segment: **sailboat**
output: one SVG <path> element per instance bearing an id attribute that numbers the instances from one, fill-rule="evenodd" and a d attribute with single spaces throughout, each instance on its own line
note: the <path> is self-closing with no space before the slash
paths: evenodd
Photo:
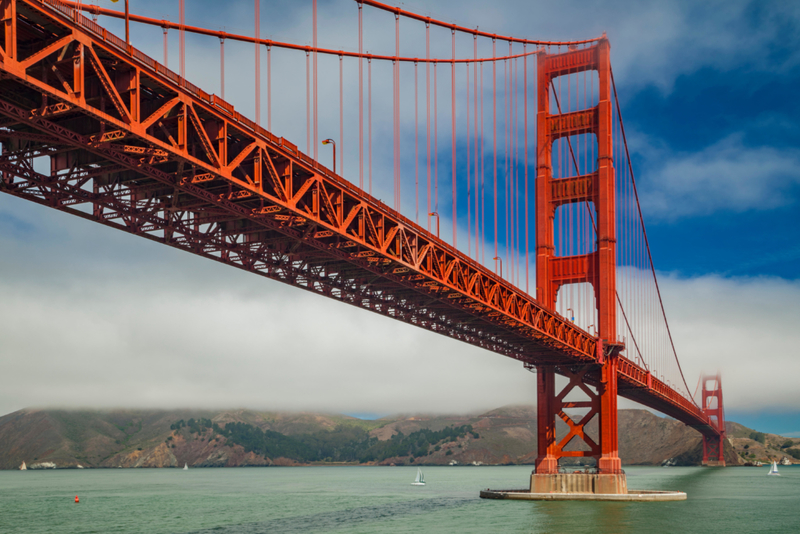
<path id="1" fill-rule="evenodd" d="M 777 462 L 773 461 L 769 472 L 768 475 L 773 475 L 780 476 L 779 471 L 778 473 Z"/>
<path id="2" fill-rule="evenodd" d="M 413 485 L 418 486 L 422 486 L 426 485 L 424 478 L 424 475 L 420 468 L 418 468 L 416 478 L 414 482 L 410 484 Z"/>
<path id="3" fill-rule="evenodd" d="M 23 461 L 19 469 L 20 470 L 27 470 L 27 467 L 25 462 Z"/>
<path id="4" fill-rule="evenodd" d="M 188 470 L 188 463 L 185 463 L 183 470 Z"/>

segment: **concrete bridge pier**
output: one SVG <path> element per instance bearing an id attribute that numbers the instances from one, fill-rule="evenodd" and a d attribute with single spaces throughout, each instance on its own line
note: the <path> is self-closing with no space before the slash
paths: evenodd
<path id="1" fill-rule="evenodd" d="M 530 492 L 534 494 L 628 494 L 626 475 L 624 473 L 614 474 L 574 472 L 574 473 L 540 474 L 531 473 Z"/>

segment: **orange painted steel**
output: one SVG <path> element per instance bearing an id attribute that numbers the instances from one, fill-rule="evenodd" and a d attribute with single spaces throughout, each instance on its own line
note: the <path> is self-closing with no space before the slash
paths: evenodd
<path id="1" fill-rule="evenodd" d="M 206 93 L 59 0 L 0 0 L 4 21 L 0 51 L 0 173 L 0 191 L 425 328 L 524 362 L 528 366 L 547 365 L 564 374 L 577 372 L 570 369 L 591 366 L 584 377 L 587 384 L 600 379 L 596 371 L 609 356 L 608 346 L 447 244 L 302 153 L 295 145 L 261 128 L 218 97 Z M 696 405 L 634 363 L 618 355 L 616 373 L 620 394 L 690 424 L 709 437 L 720 434 Z M 35 170 L 31 160 L 44 155 L 51 159 L 50 175 Z"/>
<path id="2" fill-rule="evenodd" d="M 477 36 L 495 39 L 511 43 L 530 44 L 546 46 L 557 46 L 574 45 L 595 43 L 601 40 L 603 37 L 585 40 L 573 41 L 553 41 L 531 40 L 499 35 L 457 25 L 407 11 L 400 8 L 372 0 L 355 0 L 357 3 L 367 5 L 408 18 L 424 22 L 428 24 L 445 28 L 467 34 Z"/>
<path id="3" fill-rule="evenodd" d="M 555 389 L 555 366 L 541 365 L 538 369 L 538 455 L 536 462 L 536 474 L 557 474 L 559 458 L 566 456 L 588 456 L 596 458 L 599 473 L 616 474 L 622 472 L 618 449 L 617 408 L 619 353 L 623 347 L 616 340 L 616 300 L 615 207 L 610 66 L 610 48 L 607 39 L 602 39 L 590 48 L 555 55 L 541 54 L 538 63 L 538 125 L 536 197 L 536 214 L 537 296 L 544 307 L 555 308 L 558 291 L 562 285 L 587 282 L 593 286 L 598 309 L 598 333 L 599 359 L 593 367 L 583 367 L 579 373 L 566 369 L 558 370 L 571 378 L 568 386 L 558 394 Z M 597 251 L 577 256 L 556 257 L 554 218 L 557 207 L 568 202 L 593 202 L 597 212 Z M 552 156 L 553 143 L 560 138 L 587 133 L 595 134 L 598 146 L 598 170 L 590 175 L 562 179 L 553 179 Z M 568 113 L 550 113 L 550 89 L 553 79 L 563 75 L 588 70 L 597 71 L 599 82 L 599 102 L 594 108 Z M 576 380 L 591 400 L 578 406 L 564 402 L 564 396 L 576 386 Z M 583 428 L 596 414 L 599 420 L 599 444 L 584 435 Z M 556 444 L 556 417 L 560 417 L 571 429 L 565 441 Z M 565 451 L 564 447 L 574 436 L 582 439 L 589 448 L 584 451 Z M 591 408 L 578 423 L 564 412 L 564 408 Z M 589 380 L 596 384 L 597 394 L 582 385 Z"/>
<path id="4" fill-rule="evenodd" d="M 156 19 L 139 15 L 129 14 L 130 20 L 136 22 L 168 29 L 182 30 L 191 33 L 256 44 L 261 44 L 266 46 L 328 55 L 387 61 L 396 61 L 404 63 L 477 63 L 507 60 L 539 54 L 540 50 L 512 55 L 487 58 L 454 59 L 450 58 L 424 58 L 352 52 L 296 44 L 253 37 L 193 26 L 183 25 L 163 19 Z M 70 8 L 98 15 L 108 16 L 113 18 L 124 19 L 126 13 L 90 4 L 80 3 L 69 0 L 60 0 L 60 4 Z M 576 44 L 570 43 L 527 41 L 529 43 L 536 43 L 552 45 L 567 44 Z"/>

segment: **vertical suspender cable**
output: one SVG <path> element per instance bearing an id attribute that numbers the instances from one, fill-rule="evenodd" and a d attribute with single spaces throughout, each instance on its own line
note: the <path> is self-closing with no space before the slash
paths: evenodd
<path id="1" fill-rule="evenodd" d="M 509 234 L 509 216 L 510 212 L 509 199 L 509 157 L 510 153 L 508 144 L 510 135 L 509 106 L 510 100 L 508 97 L 509 88 L 508 79 L 508 60 L 503 60 L 503 123 L 504 147 L 505 173 L 503 187 L 505 206 L 504 214 L 505 216 L 505 239 L 504 239 L 506 250 L 506 272 L 507 278 L 511 271 L 510 251 Z"/>
<path id="2" fill-rule="evenodd" d="M 475 223 L 475 257 L 476 261 L 480 261 L 479 252 L 479 237 L 480 219 L 478 206 L 479 206 L 479 185 L 478 138 L 478 80 L 477 78 L 479 65 L 476 60 L 473 69 L 473 82 L 474 104 L 474 167 L 475 199 L 474 203 Z M 473 41 L 474 57 L 477 61 L 477 34 L 473 34 Z"/>
<path id="3" fill-rule="evenodd" d="M 180 0 L 179 12 L 181 29 L 179 33 L 178 42 L 180 48 L 178 60 L 180 64 L 181 74 L 181 78 L 186 79 L 186 7 L 185 0 Z"/>
<path id="4" fill-rule="evenodd" d="M 414 122 L 415 126 L 414 131 L 414 140 L 415 146 L 414 157 L 415 179 L 415 222 L 419 225 L 419 171 L 418 122 L 418 64 L 415 60 L 414 65 Z"/>
<path id="5" fill-rule="evenodd" d="M 272 110 L 271 87 L 271 45 L 268 45 L 267 48 L 267 129 L 272 133 Z"/>
<path id="6" fill-rule="evenodd" d="M 470 82 L 469 69 L 469 63 L 466 63 L 466 128 L 466 174 L 467 196 L 466 204 L 467 208 L 467 255 L 471 258 L 471 200 L 470 165 L 471 164 L 470 157 L 470 95 L 469 86 Z"/>
<path id="7" fill-rule="evenodd" d="M 434 212 L 438 214 L 439 210 L 438 209 L 438 87 L 437 64 L 434 60 L 433 68 L 434 78 L 433 94 L 434 112 L 433 110 L 434 126 L 434 133 L 433 137 L 434 141 Z"/>
<path id="8" fill-rule="evenodd" d="M 456 166 L 456 104 L 455 81 L 455 61 L 451 62 L 451 135 L 452 151 L 451 160 L 452 172 L 451 176 L 452 188 L 452 204 L 453 218 L 452 222 L 453 234 L 453 247 L 457 248 L 457 189 Z M 455 30 L 451 29 L 452 41 L 452 57 L 454 61 L 455 59 L 456 48 L 455 43 Z"/>
<path id="9" fill-rule="evenodd" d="M 363 53 L 363 3 L 358 1 L 358 40 L 359 44 L 358 73 L 358 81 L 359 87 L 358 91 L 359 99 L 359 189 L 364 190 L 364 163 L 363 146 L 364 142 L 363 135 L 363 57 L 361 56 Z"/>
<path id="10" fill-rule="evenodd" d="M 528 199 L 528 97 L 528 78 L 526 44 L 523 44 L 524 62 L 523 76 L 524 104 L 524 152 L 523 156 L 524 172 L 524 201 L 525 253 L 525 290 L 529 295 L 529 222 Z"/>
<path id="11" fill-rule="evenodd" d="M 340 176 L 344 176 L 343 166 L 345 150 L 344 136 L 343 119 L 343 55 L 339 54 L 339 120 L 340 124 L 339 133 L 339 170 L 338 172 Z M 336 172 L 335 168 L 333 172 Z"/>
<path id="12" fill-rule="evenodd" d="M 307 145 L 306 154 L 311 154 L 311 124 L 310 91 L 310 52 L 306 49 L 306 109 Z"/>
<path id="13" fill-rule="evenodd" d="M 484 100 L 483 81 L 484 77 L 483 68 L 483 62 L 480 62 L 480 141 L 481 167 L 480 171 L 481 175 L 480 181 L 481 199 L 481 239 L 480 243 L 481 247 L 481 263 L 485 264 L 485 254 L 486 234 L 485 223 L 486 217 L 485 210 L 485 162 L 484 139 Z"/>
<path id="14" fill-rule="evenodd" d="M 312 18 L 312 23 L 313 27 L 312 31 L 313 55 L 313 144 L 313 159 L 318 162 L 318 57 L 317 48 L 318 44 L 317 37 L 317 0 L 312 0 L 313 11 Z"/>
<path id="15" fill-rule="evenodd" d="M 163 30 L 164 52 L 164 59 L 163 63 L 165 67 L 168 67 L 168 28 L 164 27 Z"/>
<path id="16" fill-rule="evenodd" d="M 180 30 L 179 33 L 179 65 L 181 78 L 185 79 L 185 0 L 180 0 L 179 5 Z"/>
<path id="17" fill-rule="evenodd" d="M 432 206 L 431 201 L 432 196 L 431 185 L 431 126 L 430 122 L 431 116 L 430 88 L 431 90 L 430 77 L 430 62 L 426 61 L 426 139 L 427 161 L 427 207 L 426 214 L 430 214 Z M 426 21 L 426 60 L 430 59 L 430 23 Z M 426 215 L 427 224 L 427 228 L 430 233 L 431 230 L 431 217 Z"/>
<path id="18" fill-rule="evenodd" d="M 225 63 L 224 42 L 224 38 L 220 36 L 220 95 L 223 100 L 225 99 Z"/>
<path id="19" fill-rule="evenodd" d="M 520 282 L 519 275 L 520 271 L 519 266 L 519 208 L 519 141 L 518 137 L 519 119 L 518 115 L 519 107 L 518 89 L 519 79 L 518 59 L 514 58 L 512 61 L 513 85 L 513 110 L 512 114 L 513 120 L 513 134 L 512 139 L 513 149 L 512 154 L 513 172 L 512 176 L 513 180 L 513 191 L 512 200 L 513 204 L 512 223 L 512 227 L 514 263 L 514 275 L 515 285 L 519 286 Z"/>
<path id="20" fill-rule="evenodd" d="M 372 195 L 372 96 L 371 98 L 372 93 L 371 89 L 372 85 L 371 80 L 371 58 L 368 58 L 368 174 L 369 188 L 368 193 Z"/>
<path id="21" fill-rule="evenodd" d="M 400 212 L 401 208 L 400 166 L 399 111 L 399 87 L 400 63 L 399 59 L 400 53 L 400 26 L 399 22 L 400 18 L 399 14 L 395 14 L 395 60 L 393 61 L 394 73 L 393 77 L 394 85 L 394 158 L 395 211 Z"/>
<path id="22" fill-rule="evenodd" d="M 493 108 L 493 173 L 494 195 L 494 257 L 498 258 L 498 228 L 497 205 L 497 105 L 496 82 L 496 61 L 492 61 L 492 86 Z M 493 58 L 496 58 L 496 40 L 492 38 Z M 495 260 L 495 272 L 498 273 L 497 262 Z"/>
<path id="23" fill-rule="evenodd" d="M 504 87 L 503 91 L 505 116 L 504 117 L 505 170 L 504 174 L 505 216 L 506 230 L 505 239 L 506 253 L 507 259 L 506 276 L 509 281 L 513 283 L 513 240 L 511 223 L 513 210 L 512 196 L 513 186 L 512 153 L 512 102 L 511 65 L 510 60 L 504 60 Z"/>
<path id="24" fill-rule="evenodd" d="M 514 208 L 513 215 L 513 219 L 514 265 L 514 269 L 515 285 L 520 286 L 519 273 L 519 255 L 518 251 L 519 245 L 519 233 L 518 229 L 519 221 L 519 212 L 518 197 L 519 185 L 518 152 L 519 148 L 518 131 L 519 122 L 518 117 L 518 85 L 519 81 L 518 70 L 518 58 L 513 59 L 513 71 L 514 75 L 513 92 L 514 105 L 513 116 L 513 127 L 514 131 L 513 142 L 514 147 L 513 154 L 514 169 L 513 176 L 514 185 L 513 190 L 513 204 Z"/>
<path id="25" fill-rule="evenodd" d="M 257 41 L 254 46 L 255 46 L 255 120 L 256 124 L 260 125 L 261 116 L 260 107 L 260 45 Z M 256 40 L 260 39 L 260 0 L 255 0 L 255 36 Z"/>

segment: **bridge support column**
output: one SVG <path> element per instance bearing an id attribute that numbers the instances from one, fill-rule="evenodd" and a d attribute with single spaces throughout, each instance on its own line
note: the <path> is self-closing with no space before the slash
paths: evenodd
<path id="1" fill-rule="evenodd" d="M 724 458 L 724 437 L 720 435 L 716 436 L 709 436 L 703 435 L 703 455 L 702 466 L 713 466 L 723 467 L 727 465 Z"/>
<path id="2" fill-rule="evenodd" d="M 599 424 L 600 428 L 600 456 L 597 460 L 597 467 L 599 472 L 605 474 L 622 474 L 621 463 L 618 452 L 618 419 L 617 396 L 618 392 L 617 385 L 617 355 L 607 358 L 600 372 L 601 379 L 598 389 L 600 400 Z"/>
<path id="3" fill-rule="evenodd" d="M 717 433 L 703 433 L 703 457 L 702 466 L 725 466 L 724 449 L 724 442 L 726 438 L 721 383 L 720 375 L 712 376 L 703 375 L 702 380 L 702 407 L 704 412 L 708 417 L 711 423 L 716 425 Z"/>
<path id="4" fill-rule="evenodd" d="M 537 376 L 537 447 L 538 455 L 535 461 L 535 472 L 539 474 L 554 475 L 558 473 L 558 462 L 556 442 L 555 417 L 558 411 L 555 406 L 556 402 L 555 383 L 555 373 L 552 366 L 539 366 Z"/>
<path id="5" fill-rule="evenodd" d="M 626 493 L 627 487 L 618 452 L 617 389 L 617 355 L 622 347 L 617 343 L 616 296 L 615 171 L 614 173 L 610 64 L 610 48 L 607 39 L 601 39 L 597 45 L 560 54 L 541 54 L 538 61 L 538 84 L 536 210 L 537 298 L 545 306 L 555 310 L 559 288 L 568 284 L 590 283 L 594 290 L 597 312 L 596 318 L 598 351 L 595 360 L 586 362 L 583 366 L 553 364 L 537 366 L 538 454 L 530 491 L 539 493 L 585 491 L 589 488 L 592 493 Z M 594 251 L 590 247 L 580 255 L 558 256 L 556 242 L 555 216 L 557 208 L 568 204 L 585 204 L 588 211 L 593 205 L 596 216 Z M 555 78 L 585 71 L 598 71 L 598 101 L 595 107 L 577 111 L 551 110 L 551 90 Z M 573 162 L 578 176 L 553 176 L 553 144 L 557 141 L 587 134 L 595 136 L 597 143 L 597 168 L 578 169 L 578 162 Z M 597 462 L 595 473 L 567 474 L 559 471 L 559 460 L 565 457 L 594 457 Z M 575 388 L 580 389 L 590 400 L 578 402 L 565 401 L 567 394 Z M 585 432 L 586 426 L 596 415 L 599 421 L 599 434 L 593 439 Z M 555 425 L 559 418 L 569 427 L 566 437 L 557 442 Z M 555 373 L 568 377 L 569 383 L 559 394 L 556 390 Z M 564 409 L 589 409 L 583 416 L 569 416 Z M 576 438 L 586 444 L 578 449 L 569 443 Z M 557 232 L 563 238 L 565 231 Z"/>

